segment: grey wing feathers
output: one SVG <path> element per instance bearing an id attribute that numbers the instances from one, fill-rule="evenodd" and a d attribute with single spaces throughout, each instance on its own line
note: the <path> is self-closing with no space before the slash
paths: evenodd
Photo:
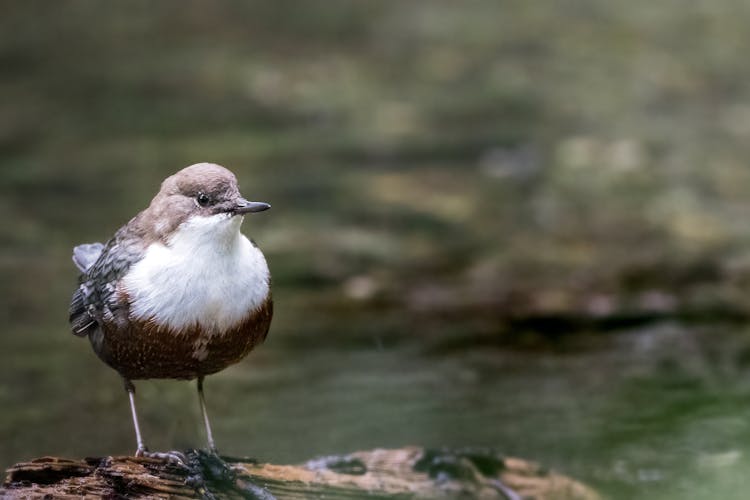
<path id="1" fill-rule="evenodd" d="M 144 251 L 143 242 L 122 228 L 105 244 L 93 243 L 76 246 L 73 252 L 73 261 L 81 271 L 79 286 L 73 294 L 69 310 L 69 319 L 73 333 L 80 336 L 90 335 L 101 327 L 101 323 L 105 318 L 114 320 L 126 318 L 128 313 L 126 305 L 120 303 L 115 291 L 118 279 L 125 274 L 130 266 L 141 258 Z"/>
<path id="2" fill-rule="evenodd" d="M 76 246 L 73 250 L 73 261 L 81 272 L 85 272 L 97 261 L 101 254 L 104 247 L 103 243 L 95 242 L 97 243 L 84 244 Z"/>
<path id="3" fill-rule="evenodd" d="M 73 334 L 80 336 L 85 336 L 95 329 L 97 325 L 96 320 L 90 315 L 86 299 L 90 293 L 85 283 L 81 283 L 78 289 L 74 292 L 69 309 L 69 319 Z M 103 243 L 96 243 L 84 244 L 77 246 L 73 249 L 73 261 L 80 271 L 85 274 L 93 265 L 101 255 L 104 248 Z"/>
<path id="4" fill-rule="evenodd" d="M 73 334 L 80 336 L 86 336 L 97 327 L 96 321 L 89 313 L 85 300 L 86 295 L 83 284 L 74 292 L 69 310 L 69 319 Z"/>

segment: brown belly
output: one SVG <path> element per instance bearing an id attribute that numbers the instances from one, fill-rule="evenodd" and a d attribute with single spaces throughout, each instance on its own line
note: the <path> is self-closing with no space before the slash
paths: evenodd
<path id="1" fill-rule="evenodd" d="M 197 327 L 177 332 L 155 325 L 152 321 L 131 322 L 124 328 L 103 328 L 100 338 L 91 337 L 92 346 L 100 358 L 126 378 L 131 380 L 154 378 L 190 379 L 217 372 L 241 360 L 257 345 L 264 341 L 269 329 L 272 315 L 272 302 L 270 297 L 261 307 L 236 327 L 219 334 L 208 335 Z"/>

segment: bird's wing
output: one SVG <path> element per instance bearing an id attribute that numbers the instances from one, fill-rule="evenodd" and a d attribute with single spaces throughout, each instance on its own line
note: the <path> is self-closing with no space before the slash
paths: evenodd
<path id="1" fill-rule="evenodd" d="M 76 335 L 81 336 L 85 336 L 98 327 L 95 320 L 88 310 L 86 303 L 86 299 L 88 295 L 88 291 L 82 283 L 74 292 L 69 309 L 69 319 L 72 331 Z"/>
<path id="2" fill-rule="evenodd" d="M 142 239 L 136 237 L 122 228 L 104 245 L 95 243 L 77 246 L 74 250 L 73 260 L 82 271 L 79 287 L 74 291 L 69 310 L 69 319 L 73 333 L 80 336 L 89 335 L 100 327 L 104 320 L 127 320 L 127 305 L 121 301 L 115 292 L 118 280 L 124 275 L 131 266 L 142 258 L 145 251 Z M 97 255 L 93 262 L 89 262 L 95 254 Z"/>

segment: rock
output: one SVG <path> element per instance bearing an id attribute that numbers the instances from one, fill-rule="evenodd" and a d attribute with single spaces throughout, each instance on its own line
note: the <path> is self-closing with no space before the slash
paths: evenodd
<path id="1" fill-rule="evenodd" d="M 522 459 L 504 457 L 489 449 L 430 449 L 408 447 L 397 449 L 378 449 L 313 459 L 302 465 L 281 465 L 257 462 L 246 458 L 218 457 L 202 451 L 189 450 L 187 464 L 174 464 L 160 459 L 124 456 L 76 460 L 53 457 L 45 457 L 17 464 L 9 469 L 0 493 L 2 499 L 31 498 L 79 499 L 84 498 L 202 498 L 305 499 L 319 497 L 342 499 L 378 498 L 383 499 L 441 499 L 466 498 L 519 500 L 524 499 L 599 500 L 599 496 L 595 491 L 579 482 Z"/>

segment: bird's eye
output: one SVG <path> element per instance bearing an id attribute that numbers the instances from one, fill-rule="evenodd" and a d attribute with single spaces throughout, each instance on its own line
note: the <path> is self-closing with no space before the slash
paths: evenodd
<path id="1" fill-rule="evenodd" d="M 196 197 L 197 202 L 200 206 L 204 207 L 208 205 L 210 203 L 210 199 L 209 196 L 204 193 L 199 193 Z"/>

